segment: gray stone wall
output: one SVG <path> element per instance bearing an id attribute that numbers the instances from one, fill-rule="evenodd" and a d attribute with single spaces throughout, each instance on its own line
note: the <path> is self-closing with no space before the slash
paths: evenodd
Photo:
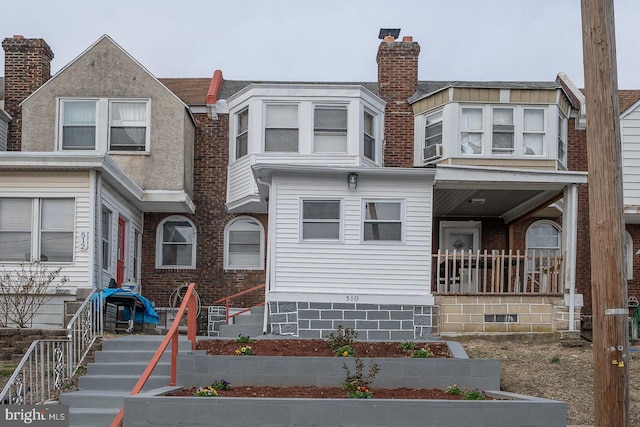
<path id="1" fill-rule="evenodd" d="M 353 329 L 357 332 L 360 339 L 375 340 L 405 340 L 430 337 L 433 325 L 433 306 L 347 303 L 278 301 L 269 303 L 269 322 L 271 326 L 272 333 L 276 335 L 290 335 L 305 338 L 322 338 L 336 330 L 338 326 Z"/>

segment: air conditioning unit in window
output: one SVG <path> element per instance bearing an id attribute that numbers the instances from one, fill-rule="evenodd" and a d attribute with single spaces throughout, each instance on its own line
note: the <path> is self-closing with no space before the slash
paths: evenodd
<path id="1" fill-rule="evenodd" d="M 437 159 L 441 157 L 442 157 L 442 144 L 436 144 L 425 147 L 423 153 L 424 161 L 426 162 Z"/>

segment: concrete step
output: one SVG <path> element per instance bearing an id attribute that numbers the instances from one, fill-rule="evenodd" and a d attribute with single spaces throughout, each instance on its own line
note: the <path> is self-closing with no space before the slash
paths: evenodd
<path id="1" fill-rule="evenodd" d="M 155 353 L 155 351 L 138 351 L 134 352 L 118 351 L 103 351 L 105 350 L 95 353 L 95 362 L 98 363 L 122 363 L 121 364 L 133 362 L 149 362 Z M 164 352 L 159 362 L 169 362 L 171 358 L 171 351 L 169 350 Z"/>
<path id="2" fill-rule="evenodd" d="M 121 362 L 113 363 L 106 362 L 104 363 L 89 363 L 87 366 L 88 375 L 104 375 L 118 373 L 116 374 L 129 375 L 141 375 L 148 365 L 148 361 L 134 362 L 127 361 L 126 363 Z M 170 362 L 159 362 L 156 366 L 153 372 L 153 375 L 170 375 Z"/>
<path id="3" fill-rule="evenodd" d="M 244 315 L 239 315 L 234 318 L 234 324 L 251 325 L 262 325 L 264 320 L 262 314 L 242 314 Z"/>
<path id="4" fill-rule="evenodd" d="M 236 338 L 240 335 L 249 336 L 258 336 L 263 334 L 262 328 L 262 324 L 256 325 L 231 324 L 233 325 L 220 325 L 219 334 L 219 338 Z"/>
<path id="5" fill-rule="evenodd" d="M 69 427 L 108 427 L 111 423 L 121 408 L 70 408 L 69 413 Z"/>
<path id="6" fill-rule="evenodd" d="M 61 394 L 59 402 L 61 404 L 69 405 L 72 408 L 80 408 L 84 409 L 93 408 L 97 409 L 120 408 L 124 403 L 125 397 L 129 396 L 130 391 L 91 390 L 86 390 Z"/>
<path id="7" fill-rule="evenodd" d="M 80 390 L 96 390 L 131 391 L 139 380 L 140 375 L 86 375 L 79 378 L 78 384 Z M 170 375 L 152 375 L 147 381 L 143 390 L 150 390 L 155 388 L 167 386 L 170 381 Z"/>
<path id="8" fill-rule="evenodd" d="M 250 311 L 250 313 L 254 315 L 258 315 L 263 316 L 265 307 L 263 306 L 258 306 L 256 307 L 252 307 Z"/>
<path id="9" fill-rule="evenodd" d="M 122 337 L 107 339 L 103 339 L 103 349 L 108 351 L 121 350 L 129 351 L 134 350 L 149 350 L 154 351 L 159 347 L 165 336 L 153 335 L 127 335 Z M 179 350 L 189 350 L 191 347 L 191 343 L 185 336 L 179 336 L 178 343 Z M 171 349 L 171 343 L 169 343 L 168 349 Z"/>

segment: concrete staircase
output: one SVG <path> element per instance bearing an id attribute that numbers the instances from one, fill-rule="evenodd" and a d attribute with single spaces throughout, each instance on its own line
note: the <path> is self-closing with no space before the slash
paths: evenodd
<path id="1" fill-rule="evenodd" d="M 165 336 L 141 335 L 130 335 L 111 339 L 103 339 L 102 350 L 95 353 L 95 362 L 87 364 L 87 375 L 79 377 L 79 391 L 61 394 L 59 403 L 69 405 L 70 417 L 70 427 L 78 427 L 109 426 L 124 402 L 124 398 L 128 396 Z M 169 385 L 170 379 L 170 368 L 171 346 L 170 344 L 143 390 L 148 390 Z M 184 337 L 179 337 L 179 352 L 191 351 L 191 343 Z"/>
<path id="2" fill-rule="evenodd" d="M 233 318 L 234 323 L 229 325 L 223 324 L 219 326 L 219 338 L 236 338 L 240 335 L 249 336 L 258 336 L 263 335 L 263 326 L 264 306 L 259 307 L 253 307 L 251 311 L 237 316 Z"/>

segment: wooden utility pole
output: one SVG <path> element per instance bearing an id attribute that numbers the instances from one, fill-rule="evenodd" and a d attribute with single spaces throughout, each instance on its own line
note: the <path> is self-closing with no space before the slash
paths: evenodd
<path id="1" fill-rule="evenodd" d="M 594 384 L 595 424 L 599 427 L 629 426 L 628 347 L 628 307 L 624 263 L 624 231 L 622 185 L 621 141 L 620 133 L 613 0 L 581 0 L 585 88 L 587 123 L 587 140 L 589 199 L 589 207 L 593 317 Z"/>

